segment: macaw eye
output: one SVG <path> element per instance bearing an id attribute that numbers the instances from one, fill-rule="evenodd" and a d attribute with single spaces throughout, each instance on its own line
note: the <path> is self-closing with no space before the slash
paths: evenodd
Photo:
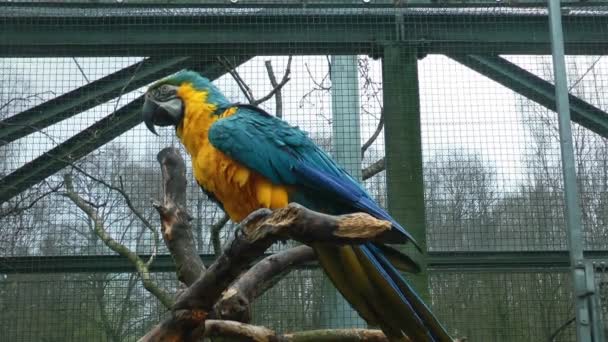
<path id="1" fill-rule="evenodd" d="M 173 88 L 169 85 L 166 84 L 159 87 L 154 90 L 154 97 L 159 100 L 167 100 L 173 96 L 174 92 Z"/>
<path id="2" fill-rule="evenodd" d="M 161 96 L 162 95 L 168 95 L 172 93 L 172 87 L 168 85 L 164 85 L 160 87 Z"/>

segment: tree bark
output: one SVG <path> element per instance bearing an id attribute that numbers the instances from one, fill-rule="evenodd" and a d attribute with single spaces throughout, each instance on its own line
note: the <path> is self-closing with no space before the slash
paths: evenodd
<path id="1" fill-rule="evenodd" d="M 269 256 L 263 259 L 242 275 L 223 293 L 219 301 L 215 304 L 214 311 L 217 318 L 248 323 L 251 319 L 250 305 L 252 302 L 275 284 L 296 265 L 305 263 L 315 261 L 316 257 L 312 248 L 302 245 Z"/>
<path id="2" fill-rule="evenodd" d="M 294 342 L 364 342 L 388 342 L 388 340 L 381 330 L 357 329 L 331 329 L 315 330 L 282 334 L 277 333 L 267 328 L 255 326 L 233 321 L 219 320 L 207 320 L 205 323 L 205 330 L 204 337 L 229 337 L 231 341 L 271 341 Z"/>
<path id="3" fill-rule="evenodd" d="M 178 279 L 188 286 L 195 282 L 206 269 L 197 252 L 190 222 L 192 218 L 187 211 L 186 200 L 186 169 L 184 161 L 175 148 L 165 148 L 158 153 L 157 158 L 161 166 L 163 183 L 163 202 L 154 202 L 154 206 L 161 216 L 161 229 L 163 238 L 174 260 L 177 270 Z"/>
<path id="4" fill-rule="evenodd" d="M 158 157 L 163 173 L 163 202 L 154 204 L 161 216 L 163 237 L 176 263 L 179 279 L 189 287 L 178 296 L 169 317 L 152 329 L 139 341 L 197 341 L 206 336 L 226 336 L 239 340 L 256 341 L 275 340 L 300 341 L 387 341 L 381 331 L 353 329 L 313 331 L 279 335 L 269 329 L 231 321 L 207 320 L 224 315 L 249 320 L 249 303 L 271 286 L 295 264 L 314 260 L 312 249 L 305 246 L 299 246 L 266 258 L 244 273 L 273 243 L 291 238 L 304 243 L 323 242 L 338 244 L 357 244 L 372 240 L 390 241 L 391 223 L 363 213 L 357 213 L 338 216 L 325 215 L 292 203 L 288 207 L 276 210 L 260 209 L 249 215 L 238 227 L 233 240 L 206 271 L 196 251 L 190 224 L 190 216 L 186 210 L 186 193 L 185 164 L 176 149 L 168 148 L 160 152 Z M 243 305 L 230 308 L 231 301 L 240 298 Z"/>
<path id="5" fill-rule="evenodd" d="M 315 212 L 296 204 L 290 204 L 288 207 L 276 210 L 260 209 L 251 214 L 237 229 L 241 232 L 223 252 L 202 276 L 180 295 L 173 308 L 173 314 L 143 338 L 142 341 L 195 341 L 203 335 L 202 325 L 213 309 L 214 304 L 219 300 L 223 292 L 249 265 L 263 254 L 274 242 L 291 238 L 304 242 L 321 241 L 335 243 L 360 243 L 377 238 L 391 229 L 391 223 L 376 219 L 366 214 L 361 213 L 338 216 L 331 216 Z M 174 217 L 166 216 L 162 219 L 170 223 L 176 221 Z"/>

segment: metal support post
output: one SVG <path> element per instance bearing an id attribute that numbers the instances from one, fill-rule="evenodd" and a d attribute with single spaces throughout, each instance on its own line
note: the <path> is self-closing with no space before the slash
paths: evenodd
<path id="1" fill-rule="evenodd" d="M 420 116 L 420 104 L 418 82 L 417 57 L 414 51 L 410 48 L 397 45 L 389 45 L 384 48 L 382 64 L 383 84 L 383 96 L 385 123 L 386 165 L 386 177 L 389 213 L 412 234 L 422 248 L 426 250 L 425 210 L 424 199 L 423 169 Z M 424 266 L 422 272 L 417 275 L 407 275 L 419 293 L 428 303 L 429 298 L 428 287 L 428 275 Z M 412 252 L 411 256 L 423 265 L 423 257 L 416 252 L 414 248 L 408 245 Z"/>
<path id="2" fill-rule="evenodd" d="M 331 60 L 332 104 L 333 132 L 333 156 L 356 180 L 361 180 L 361 151 L 360 118 L 357 59 L 357 56 L 332 56 Z"/>
<path id="3" fill-rule="evenodd" d="M 583 241 L 580 203 L 578 199 L 574 153 L 571 128 L 568 90 L 564 51 L 564 44 L 561 17 L 560 0 L 549 0 L 549 19 L 557 108 L 558 114 L 561 156 L 564 186 L 566 224 L 569 234 L 569 253 L 573 279 L 577 337 L 578 342 L 601 342 L 601 323 L 598 319 L 599 310 L 594 304 L 596 295 L 594 291 L 593 268 L 589 266 L 583 255 Z"/>
<path id="4" fill-rule="evenodd" d="M 332 103 L 333 133 L 332 138 L 333 158 L 341 165 L 354 177 L 359 180 L 361 179 L 361 150 L 360 131 L 357 56 L 347 55 L 349 56 L 331 56 L 331 71 L 330 75 L 332 84 L 331 95 Z M 332 294 L 330 298 L 326 303 L 328 316 L 322 321 L 330 328 L 365 326 L 365 323 L 342 296 L 335 289 L 328 280 L 326 291 Z"/>

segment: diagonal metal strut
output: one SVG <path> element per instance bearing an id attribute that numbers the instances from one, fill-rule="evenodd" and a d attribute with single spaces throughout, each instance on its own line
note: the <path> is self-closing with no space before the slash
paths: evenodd
<path id="1" fill-rule="evenodd" d="M 20 138 L 78 114 L 118 96 L 122 93 L 126 93 L 138 88 L 163 76 L 179 70 L 192 58 L 188 57 L 174 57 L 170 58 L 153 57 L 145 59 L 141 62 L 122 69 L 118 71 L 34 107 L 12 116 L 0 122 L 0 147 Z"/>
<path id="2" fill-rule="evenodd" d="M 115 112 L 98 121 L 84 130 L 35 159 L 27 163 L 10 174 L 0 179 L 0 203 L 3 203 L 18 194 L 48 177 L 107 143 L 128 130 L 134 127 L 142 121 L 140 113 L 143 102 L 143 95 L 122 107 Z M 215 59 L 210 58 L 205 61 L 200 61 L 201 68 L 193 67 L 212 80 L 218 78 L 227 72 L 226 68 Z M 253 56 L 239 56 L 231 59 L 231 64 L 236 67 L 248 60 Z"/>
<path id="3" fill-rule="evenodd" d="M 463 55 L 453 55 L 451 54 L 447 56 L 501 84 L 553 111 L 556 111 L 556 106 L 555 89 L 554 85 L 499 56 Z M 572 121 L 598 134 L 603 137 L 608 137 L 608 113 L 598 108 L 576 96 L 570 94 L 569 98 Z"/>

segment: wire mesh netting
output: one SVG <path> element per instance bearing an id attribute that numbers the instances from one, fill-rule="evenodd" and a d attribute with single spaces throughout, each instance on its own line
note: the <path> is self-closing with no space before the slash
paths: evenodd
<path id="1" fill-rule="evenodd" d="M 428 270 L 410 279 L 451 334 L 474 341 L 576 341 L 572 283 L 568 265 L 568 233 L 564 220 L 562 171 L 546 8 L 539 4 L 513 6 L 489 4 L 446 6 L 379 1 L 291 4 L 275 1 L 240 3 L 218 1 L 202 4 L 115 2 L 102 1 L 61 4 L 0 2 L 0 330 L 7 341 L 135 341 L 168 313 L 166 306 L 143 286 L 141 278 L 125 255 L 130 252 L 151 263 L 151 280 L 172 297 L 180 286 L 168 251 L 159 235 L 159 216 L 149 201 L 160 197 L 161 177 L 156 155 L 164 146 L 178 147 L 187 162 L 188 198 L 195 244 L 204 260 L 210 262 L 234 236 L 235 226 L 195 183 L 189 157 L 171 128 L 159 128 L 159 136 L 152 135 L 141 122 L 142 97 L 149 85 L 182 69 L 194 69 L 212 80 L 232 102 L 252 103 L 302 129 L 367 188 L 368 192 L 426 247 Z M 606 59 L 608 8 L 571 2 L 564 10 L 567 62 L 576 161 L 585 246 L 596 262 L 595 284 L 601 296 L 603 314 L 607 317 L 606 223 L 608 219 L 608 154 L 605 93 L 608 84 Z M 332 286 L 318 265 L 299 266 L 256 300 L 252 308 L 253 322 L 282 332 L 341 327 L 368 327 Z M 273 246 L 271 251 L 280 251 L 290 244 Z"/>

